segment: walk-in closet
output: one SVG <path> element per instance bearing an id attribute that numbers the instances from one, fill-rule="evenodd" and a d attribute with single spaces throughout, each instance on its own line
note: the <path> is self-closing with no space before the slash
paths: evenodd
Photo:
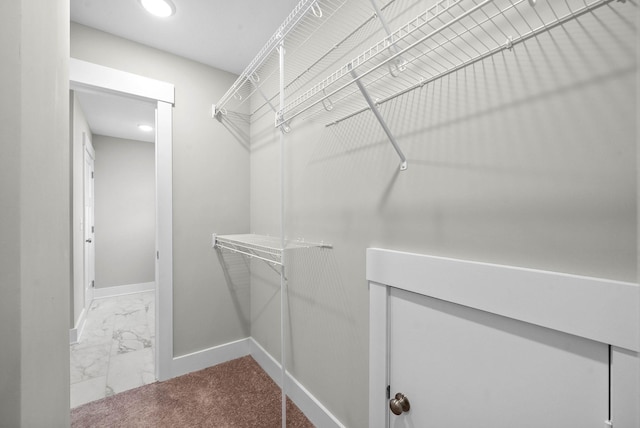
<path id="1" fill-rule="evenodd" d="M 622 396 L 638 392 L 624 382 L 638 350 L 638 288 L 636 282 L 635 146 L 636 82 L 636 4 L 630 1 L 453 0 L 431 1 L 393 0 L 301 1 L 212 109 L 213 118 L 251 152 L 251 235 L 226 235 L 219 229 L 212 238 L 224 266 L 226 257 L 245 256 L 251 273 L 251 337 L 284 366 L 281 375 L 294 397 L 302 386 L 334 421 L 322 421 L 319 426 L 427 426 L 540 426 L 550 419 L 564 427 L 634 422 L 637 414 Z M 477 323 L 553 347 L 554 353 L 535 346 L 519 357 L 514 350 L 522 345 L 487 336 L 472 327 Z M 411 358 L 391 349 L 403 334 L 409 336 Z M 401 258 L 364 252 L 373 247 L 415 253 Z M 393 286 L 395 281 L 423 284 L 402 298 Z M 468 326 L 426 315 L 432 312 L 474 321 Z M 398 393 L 393 378 L 411 380 L 413 392 Z M 403 319 L 387 311 L 410 311 L 403 298 L 422 309 Z M 562 406 L 551 406 L 552 389 L 570 396 Z M 618 313 L 618 321 L 581 314 L 579 308 L 588 313 Z M 424 343 L 419 338 L 441 325 L 441 336 Z M 465 333 L 481 338 L 464 352 Z M 540 305 L 529 314 L 521 300 Z M 393 281 L 389 272 L 412 268 Z M 435 260 L 413 259 L 417 254 L 436 256 Z M 382 276 L 386 291 L 374 291 Z M 439 298 L 452 308 L 434 306 Z M 494 354 L 478 350 L 484 342 Z M 392 293 L 388 301 L 374 293 Z M 469 261 L 487 266 L 466 268 Z M 538 357 L 547 360 L 536 372 Z M 498 368 L 482 367 L 493 359 Z M 477 408 L 462 401 L 481 401 Z M 432 319 L 418 329 L 419 319 Z M 556 379 L 541 375 L 558 372 Z M 547 303 L 560 298 L 564 305 Z"/>
<path id="2" fill-rule="evenodd" d="M 639 12 L 637 0 L 310 0 L 238 1 L 170 0 L 162 18 L 146 13 L 143 1 L 54 0 L 47 2 L 20 1 L 0 8 L 2 50 L 6 60 L 4 112 L 12 126 L 0 127 L 3 138 L 20 143 L 3 148 L 1 188 L 10 190 L 0 226 L 8 244 L 0 271 L 14 286 L 2 288 L 3 344 L 0 362 L 0 426 L 22 426 L 141 425 L 353 428 L 490 427 L 635 428 L 640 426 L 640 290 L 638 283 Z M 143 386 L 69 409 L 69 340 L 82 334 L 73 280 L 85 271 L 73 264 L 86 237 L 75 219 L 83 206 L 71 193 L 78 179 L 68 140 L 70 89 L 113 94 L 149 104 L 155 111 L 155 170 L 154 277 L 140 311 L 147 311 L 143 346 L 149 355 Z M 253 59 L 238 60 L 256 39 Z"/>

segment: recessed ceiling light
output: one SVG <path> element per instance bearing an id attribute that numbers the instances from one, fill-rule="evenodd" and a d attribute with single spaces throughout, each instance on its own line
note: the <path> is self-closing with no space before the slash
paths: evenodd
<path id="1" fill-rule="evenodd" d="M 175 13 L 175 7 L 170 0 L 140 0 L 141 5 L 150 13 L 156 16 L 165 18 L 170 16 Z"/>
<path id="2" fill-rule="evenodd" d="M 149 125 L 141 124 L 139 124 L 138 127 L 141 131 L 146 132 L 151 132 L 153 129 L 153 127 Z"/>

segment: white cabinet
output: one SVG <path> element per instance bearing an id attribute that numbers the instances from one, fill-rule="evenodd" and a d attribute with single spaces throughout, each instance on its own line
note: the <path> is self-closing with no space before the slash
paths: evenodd
<path id="1" fill-rule="evenodd" d="M 424 427 L 533 428 L 547 427 L 572 428 L 602 427 L 608 416 L 608 346 L 600 343 L 418 294 L 392 288 L 389 299 L 389 381 L 391 396 L 400 391 L 408 397 L 411 410 L 398 416 L 390 414 L 390 426 L 396 428 Z"/>
<path id="2" fill-rule="evenodd" d="M 610 418 L 615 428 L 636 428 L 638 424 L 638 349 L 640 302 L 639 285 L 586 277 L 369 248 L 367 252 L 367 275 L 370 291 L 370 427 L 415 428 L 475 428 L 548 427 L 569 428 L 606 427 Z M 402 393 L 410 403 L 409 410 L 396 415 L 389 408 L 397 393 Z"/>

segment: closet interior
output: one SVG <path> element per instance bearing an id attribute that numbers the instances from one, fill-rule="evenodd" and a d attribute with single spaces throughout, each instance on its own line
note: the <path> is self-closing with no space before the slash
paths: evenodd
<path id="1" fill-rule="evenodd" d="M 227 235 L 214 233 L 213 244 L 222 254 L 235 253 L 257 261 L 247 265 L 253 270 L 261 263 L 276 276 L 266 279 L 260 275 L 259 281 L 279 282 L 280 350 L 272 344 L 263 345 L 274 351 L 282 366 L 282 385 L 287 385 L 290 326 L 288 262 L 299 251 L 321 257 L 324 261 L 314 261 L 307 256 L 303 262 L 315 269 L 332 257 L 326 253 L 340 249 L 322 241 L 328 237 L 317 236 L 294 239 L 289 230 L 291 183 L 287 183 L 287 148 L 298 144 L 296 130 L 309 121 L 327 130 L 348 123 L 355 118 L 369 114 L 391 149 L 386 151 L 403 175 L 411 168 L 412 156 L 403 143 L 404 130 L 388 117 L 384 106 L 496 55 L 509 56 L 526 41 L 536 44 L 536 38 L 546 32 L 561 31 L 564 25 L 585 15 L 597 16 L 603 6 L 615 9 L 622 0 L 301 0 L 235 82 L 213 106 L 211 115 L 239 139 L 252 145 L 255 137 L 279 145 L 279 159 L 274 159 L 269 179 L 279 195 L 279 201 L 271 201 L 270 221 L 259 224 L 264 234 Z M 505 81 L 505 92 L 510 89 Z M 568 57 L 575 53 L 564 52 Z"/>

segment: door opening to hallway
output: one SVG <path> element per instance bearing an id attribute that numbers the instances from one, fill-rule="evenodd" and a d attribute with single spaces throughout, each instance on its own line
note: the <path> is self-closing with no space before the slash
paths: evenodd
<path id="1" fill-rule="evenodd" d="M 75 291 L 84 295 L 74 298 L 78 305 L 82 304 L 81 325 L 75 342 L 71 346 L 71 407 L 155 381 L 155 309 L 156 271 L 155 135 L 139 125 L 155 129 L 155 104 L 112 94 L 100 94 L 77 91 L 73 95 L 73 135 L 82 135 L 81 155 L 75 158 L 81 165 L 74 166 L 74 173 L 83 180 L 74 199 L 81 199 L 82 212 L 79 233 L 82 237 L 83 257 L 77 271 L 82 273 L 82 288 L 76 286 Z"/>
<path id="2" fill-rule="evenodd" d="M 83 175 L 84 179 L 84 214 L 81 228 L 84 232 L 84 279 L 84 308 L 88 308 L 93 298 L 93 288 L 95 284 L 95 226 L 94 215 L 95 211 L 94 184 L 94 176 L 95 152 L 89 136 L 83 130 L 82 137 L 84 160 L 84 171 Z"/>

